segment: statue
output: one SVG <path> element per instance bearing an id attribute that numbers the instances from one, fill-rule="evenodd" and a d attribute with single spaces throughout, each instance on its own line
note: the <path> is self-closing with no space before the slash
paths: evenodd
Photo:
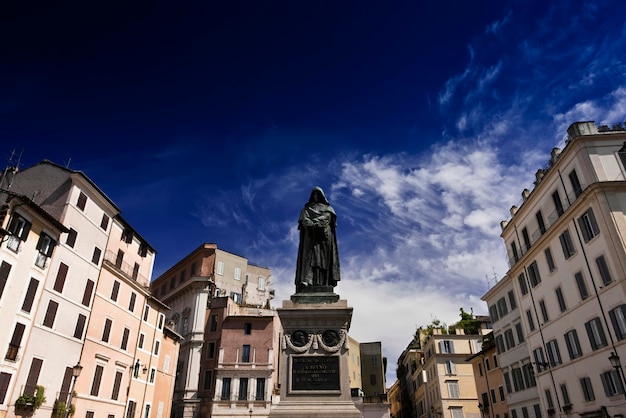
<path id="1" fill-rule="evenodd" d="M 298 223 L 298 228 L 300 232 L 300 238 L 295 279 L 296 293 L 330 292 L 340 279 L 339 261 L 336 234 L 336 213 L 327 200 L 321 187 L 315 187 L 312 191 L 310 197 L 301 212 Z"/>

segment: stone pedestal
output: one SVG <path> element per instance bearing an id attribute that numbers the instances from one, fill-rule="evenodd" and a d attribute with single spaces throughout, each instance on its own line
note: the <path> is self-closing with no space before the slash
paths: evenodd
<path id="1" fill-rule="evenodd" d="M 271 409 L 270 418 L 320 417 L 329 418 L 363 418 L 361 414 L 352 401 L 350 391 L 348 365 L 348 334 L 353 308 L 347 307 L 347 300 L 339 300 L 338 296 L 332 293 L 309 294 L 294 294 L 289 301 L 283 301 L 283 306 L 277 310 L 283 329 L 279 375 L 280 389 L 280 402 Z"/>

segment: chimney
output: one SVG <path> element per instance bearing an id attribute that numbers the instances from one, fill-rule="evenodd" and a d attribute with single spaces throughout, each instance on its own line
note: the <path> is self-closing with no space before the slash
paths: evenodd
<path id="1" fill-rule="evenodd" d="M 569 140 L 573 140 L 577 137 L 585 135 L 593 135 L 598 133 L 598 130 L 594 121 L 587 121 L 583 122 L 576 122 L 570 125 L 567 131 Z"/>
<path id="2" fill-rule="evenodd" d="M 550 161 L 551 165 L 555 163 L 557 160 L 561 152 L 561 149 L 557 147 L 556 147 L 552 149 L 551 153 L 551 157 Z"/>
<path id="3" fill-rule="evenodd" d="M 514 217 L 518 210 L 517 206 L 513 205 L 510 209 L 510 213 L 512 217 Z"/>
<path id="4" fill-rule="evenodd" d="M 524 189 L 522 193 L 522 195 L 524 202 L 527 200 L 531 192 L 529 191 L 531 190 L 525 189 Z"/>

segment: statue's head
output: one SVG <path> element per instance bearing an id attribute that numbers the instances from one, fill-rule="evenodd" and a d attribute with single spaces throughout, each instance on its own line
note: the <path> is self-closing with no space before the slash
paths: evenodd
<path id="1" fill-rule="evenodd" d="M 323 191 L 320 186 L 315 186 L 311 192 L 311 193 L 308 204 L 317 203 L 323 203 L 329 205 L 328 201 L 325 196 Z"/>

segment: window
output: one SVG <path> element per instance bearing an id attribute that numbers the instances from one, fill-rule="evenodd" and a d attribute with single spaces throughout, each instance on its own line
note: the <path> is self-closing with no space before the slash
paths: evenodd
<path id="1" fill-rule="evenodd" d="M 489 358 L 485 358 L 485 363 L 486 369 L 488 372 L 491 368 L 490 365 Z"/>
<path id="2" fill-rule="evenodd" d="M 575 329 L 567 332 L 564 336 L 570 360 L 572 360 L 581 356 L 582 356 L 582 352 L 576 330 Z"/>
<path id="3" fill-rule="evenodd" d="M 150 308 L 148 305 L 145 305 L 144 310 L 143 317 L 143 321 L 147 322 L 149 318 L 149 314 Z"/>
<path id="4" fill-rule="evenodd" d="M 90 306 L 91 299 L 95 283 L 91 280 L 87 279 L 83 296 L 82 303 L 85 306 Z"/>
<path id="5" fill-rule="evenodd" d="M 551 250 L 549 247 L 544 250 L 544 252 L 546 259 L 547 264 L 550 272 L 554 272 L 556 269 L 555 263 L 551 252 Z"/>
<path id="6" fill-rule="evenodd" d="M 565 230 L 559 237 L 565 259 L 569 259 L 575 252 L 575 249 L 570 235 L 569 230 Z"/>
<path id="7" fill-rule="evenodd" d="M 497 401 L 495 389 L 490 389 L 491 401 L 492 403 L 496 403 Z"/>
<path id="8" fill-rule="evenodd" d="M 119 248 L 116 257 L 115 266 L 120 269 L 121 269 L 123 263 L 124 253 L 125 252 L 120 249 Z"/>
<path id="9" fill-rule="evenodd" d="M 59 267 L 53 288 L 56 292 L 62 293 L 62 292 L 68 271 L 69 267 L 65 264 L 61 262 L 59 265 Z"/>
<path id="10" fill-rule="evenodd" d="M 121 371 L 117 371 L 115 377 L 114 384 L 111 397 L 112 400 L 118 400 L 119 396 L 119 392 L 121 385 L 123 374 Z"/>
<path id="11" fill-rule="evenodd" d="M 613 370 L 600 374 L 606 396 L 608 397 L 613 396 L 624 393 L 623 385 L 618 371 Z"/>
<path id="12" fill-rule="evenodd" d="M 222 379 L 222 384 L 221 399 L 224 400 L 229 400 L 230 396 L 231 388 L 231 378 L 226 377 Z"/>
<path id="13" fill-rule="evenodd" d="M 221 275 L 225 274 L 224 273 L 224 263 L 221 261 L 217 261 L 216 266 L 216 274 Z"/>
<path id="14" fill-rule="evenodd" d="M 0 372 L 0 404 L 4 404 L 6 397 L 6 396 L 12 375 L 8 373 L 2 372 Z"/>
<path id="15" fill-rule="evenodd" d="M 48 328 L 52 328 L 54 324 L 55 319 L 58 308 L 58 303 L 50 299 L 44 319 L 42 325 L 48 327 Z"/>
<path id="16" fill-rule="evenodd" d="M 109 342 L 111 328 L 112 326 L 112 320 L 108 318 L 105 321 L 103 333 L 102 337 L 102 341 L 105 342 Z"/>
<path id="17" fill-rule="evenodd" d="M 136 300 L 136 294 L 135 292 L 131 292 L 129 302 L 128 309 L 130 312 L 134 312 L 134 308 Z"/>
<path id="18" fill-rule="evenodd" d="M 570 398 L 569 395 L 566 384 L 564 383 L 560 385 L 560 387 L 564 404 L 566 405 L 571 404 Z"/>
<path id="19" fill-rule="evenodd" d="M 607 264 L 605 259 L 604 256 L 601 256 L 596 258 L 596 263 L 604 285 L 608 285 L 609 284 L 613 281 Z"/>
<path id="20" fill-rule="evenodd" d="M 203 389 L 204 390 L 210 390 L 212 385 L 212 371 L 210 370 L 205 370 L 204 374 Z"/>
<path id="21" fill-rule="evenodd" d="M 579 197 L 582 192 L 582 188 L 579 179 L 575 170 L 572 170 L 568 176 L 574 192 L 576 198 Z"/>
<path id="22" fill-rule="evenodd" d="M 512 368 L 511 372 L 512 372 L 513 383 L 514 389 L 517 392 L 525 389 L 525 386 L 523 378 L 522 370 L 519 368 Z"/>
<path id="23" fill-rule="evenodd" d="M 210 318 L 210 326 L 209 328 L 210 332 L 214 332 L 217 331 L 217 316 L 216 314 L 212 314 Z"/>
<path id="24" fill-rule="evenodd" d="M 525 276 L 524 273 L 522 273 L 518 276 L 518 280 L 520 288 L 522 295 L 526 295 L 528 293 L 528 289 Z"/>
<path id="25" fill-rule="evenodd" d="M 152 367 L 150 370 L 149 381 L 149 383 L 154 384 L 156 376 L 156 368 Z"/>
<path id="26" fill-rule="evenodd" d="M 68 246 L 73 248 L 76 242 L 77 236 L 77 231 L 72 228 L 70 228 L 66 239 L 66 243 Z"/>
<path id="27" fill-rule="evenodd" d="M 158 317 L 158 322 L 157 327 L 160 331 L 161 330 L 163 329 L 165 317 L 163 313 L 162 315 L 161 312 Z"/>
<path id="28" fill-rule="evenodd" d="M 23 334 L 25 330 L 25 325 L 18 322 L 15 326 L 11 340 L 10 340 L 8 349 L 5 358 L 6 360 L 15 361 L 17 357 L 22 340 Z"/>
<path id="29" fill-rule="evenodd" d="M 522 366 L 522 370 L 525 384 L 527 388 L 535 387 L 536 386 L 536 382 L 534 374 L 534 372 L 532 364 L 528 363 Z"/>
<path id="30" fill-rule="evenodd" d="M 580 379 L 580 381 L 584 397 L 584 400 L 587 402 L 595 400 L 595 397 L 591 381 L 589 377 L 584 377 Z"/>
<path id="31" fill-rule="evenodd" d="M 82 192 L 80 192 L 76 205 L 78 208 L 84 211 L 87 201 L 87 196 Z"/>
<path id="32" fill-rule="evenodd" d="M 499 397 L 500 401 L 504 401 L 505 399 L 505 394 L 503 385 L 498 387 L 499 393 Z"/>
<path id="33" fill-rule="evenodd" d="M 210 359 L 214 358 L 215 352 L 215 342 L 209 342 L 207 346 L 207 355 L 209 359 Z"/>
<path id="34" fill-rule="evenodd" d="M 591 346 L 593 350 L 603 347 L 607 345 L 607 341 L 599 318 L 597 317 L 585 323 L 585 325 L 587 331 Z"/>
<path id="35" fill-rule="evenodd" d="M 527 309 L 526 314 L 529 327 L 530 330 L 533 331 L 535 330 L 535 326 L 532 313 L 529 309 L 528 311 Z"/>
<path id="36" fill-rule="evenodd" d="M 188 331 L 189 317 L 186 316 L 182 318 L 182 327 L 181 332 L 184 336 L 185 335 L 189 332 Z"/>
<path id="37" fill-rule="evenodd" d="M 560 352 L 557 341 L 554 339 L 546 342 L 546 349 L 548 357 L 549 362 L 552 367 L 562 364 Z"/>
<path id="38" fill-rule="evenodd" d="M 124 328 L 120 347 L 122 350 L 126 350 L 130 333 L 130 329 L 126 328 Z"/>
<path id="39" fill-rule="evenodd" d="M 138 342 L 138 348 L 143 349 L 144 345 L 145 334 L 144 333 L 140 333 L 139 335 Z"/>
<path id="40" fill-rule="evenodd" d="M 139 266 L 139 264 L 135 262 L 134 265 L 132 274 L 131 278 L 136 281 L 139 275 L 140 264 Z"/>
<path id="41" fill-rule="evenodd" d="M 540 347 L 533 350 L 533 354 L 538 373 L 543 371 L 547 369 L 548 364 L 544 356 L 543 349 Z"/>
<path id="42" fill-rule="evenodd" d="M 38 380 L 42 366 L 44 360 L 37 358 L 33 357 L 29 370 L 27 377 L 26 384 L 24 388 L 23 394 L 33 396 L 35 393 Z"/>
<path id="43" fill-rule="evenodd" d="M 499 299 L 497 303 L 499 316 L 502 317 L 504 317 L 508 312 L 507 304 L 506 303 L 506 299 L 503 297 Z"/>
<path id="44" fill-rule="evenodd" d="M 546 231 L 546 227 L 545 225 L 543 216 L 541 211 L 537 211 L 535 217 L 536 215 L 536 217 L 540 232 L 543 235 Z"/>
<path id="45" fill-rule="evenodd" d="M 258 400 L 265 400 L 265 378 L 257 378 L 256 381 L 256 395 L 255 399 Z"/>
<path id="46" fill-rule="evenodd" d="M 527 251 L 531 248 L 531 244 L 527 228 L 525 226 L 522 230 L 522 234 L 526 251 Z"/>
<path id="47" fill-rule="evenodd" d="M 241 278 L 241 268 L 239 267 L 235 267 L 234 270 L 234 279 L 236 280 L 240 280 Z"/>
<path id="48" fill-rule="evenodd" d="M 231 299 L 237 303 L 242 303 L 242 294 L 237 292 L 230 292 L 230 295 Z"/>
<path id="49" fill-rule="evenodd" d="M 595 217 L 591 208 L 589 208 L 582 216 L 578 218 L 578 221 L 585 244 L 600 233 Z"/>
<path id="50" fill-rule="evenodd" d="M 513 335 L 512 329 L 508 328 L 504 333 L 504 337 L 506 344 L 507 351 L 515 347 L 515 341 Z"/>
<path id="51" fill-rule="evenodd" d="M 128 227 L 125 227 L 122 233 L 121 237 L 121 241 L 122 241 L 128 244 L 132 243 L 134 235 L 132 230 Z"/>
<path id="52" fill-rule="evenodd" d="M 499 320 L 499 316 L 498 312 L 497 305 L 493 305 L 489 307 L 490 318 L 493 324 Z"/>
<path id="53" fill-rule="evenodd" d="M 554 408 L 554 404 L 550 389 L 546 389 L 544 393 L 545 393 L 546 403 L 549 409 L 550 408 Z"/>
<path id="54" fill-rule="evenodd" d="M 576 273 L 575 274 L 575 279 L 581 299 L 582 300 L 584 300 L 589 297 L 589 295 L 585 281 L 583 277 L 582 272 L 578 272 Z"/>
<path id="55" fill-rule="evenodd" d="M 517 247 L 515 241 L 512 241 L 510 245 L 514 261 L 516 262 L 519 261 L 519 255 Z"/>
<path id="56" fill-rule="evenodd" d="M 34 278 L 30 278 L 29 286 L 28 286 L 27 290 L 21 309 L 22 311 L 30 313 L 34 302 L 35 295 L 38 289 L 39 281 Z"/>
<path id="57" fill-rule="evenodd" d="M 541 281 L 541 279 L 538 267 L 536 261 L 533 261 L 528 267 L 528 271 L 529 281 L 532 287 L 536 287 Z"/>
<path id="58" fill-rule="evenodd" d="M 164 372 L 169 372 L 170 358 L 170 356 L 169 355 L 165 355 L 163 368 Z"/>
<path id="59" fill-rule="evenodd" d="M 263 277 L 259 277 L 258 280 L 258 290 L 265 290 L 266 284 L 266 279 Z"/>
<path id="60" fill-rule="evenodd" d="M 518 339 L 518 340 L 520 344 L 524 342 L 525 340 L 525 338 L 523 330 L 521 323 L 517 323 L 516 325 L 515 323 L 516 332 Z"/>
<path id="61" fill-rule="evenodd" d="M 160 349 L 160 341 L 156 340 L 154 344 L 154 348 L 153 353 L 155 356 L 158 356 Z"/>
<path id="62" fill-rule="evenodd" d="M 111 293 L 110 298 L 112 301 L 117 301 L 117 300 L 119 293 L 120 286 L 120 282 L 116 281 L 114 281 Z"/>
<path id="63" fill-rule="evenodd" d="M 94 396 L 98 396 L 104 368 L 100 365 L 96 365 L 94 376 L 90 393 L 90 395 Z"/>
<path id="64" fill-rule="evenodd" d="M 455 399 L 459 399 L 460 395 L 458 381 L 446 381 L 448 389 L 449 397 Z"/>
<path id="65" fill-rule="evenodd" d="M 134 401 L 130 400 L 129 399 L 128 403 L 126 415 L 126 418 L 134 418 L 135 414 L 136 404 Z"/>
<path id="66" fill-rule="evenodd" d="M 446 354 L 453 354 L 454 352 L 453 340 L 442 340 L 439 342 L 440 348 L 440 352 Z"/>
<path id="67" fill-rule="evenodd" d="M 456 366 L 454 362 L 450 360 L 447 360 L 445 363 L 445 370 L 447 375 L 455 375 L 456 373 Z"/>
<path id="68" fill-rule="evenodd" d="M 463 411 L 461 407 L 450 407 L 451 418 L 463 418 Z"/>
<path id="69" fill-rule="evenodd" d="M 547 309 L 545 302 L 543 299 L 539 301 L 539 305 L 542 316 L 544 323 L 549 321 L 549 317 Z"/>
<path id="70" fill-rule="evenodd" d="M 82 339 L 83 335 L 84 328 L 86 321 L 86 316 L 82 314 L 79 314 L 78 317 L 73 337 L 78 339 Z"/>
<path id="71" fill-rule="evenodd" d="M 507 393 L 512 393 L 512 389 L 510 377 L 509 372 L 504 372 L 503 375 L 504 378 L 507 391 Z"/>
<path id="72" fill-rule="evenodd" d="M 558 190 L 555 190 L 555 192 L 553 192 L 552 197 L 555 207 L 556 212 L 559 217 L 564 213 L 564 209 L 560 197 Z"/>
<path id="73" fill-rule="evenodd" d="M 32 224 L 17 213 L 13 215 L 13 217 L 9 225 L 8 230 L 10 233 L 7 243 L 7 247 L 13 251 L 17 252 L 20 245 L 22 241 L 26 241 L 31 228 Z"/>
<path id="74" fill-rule="evenodd" d="M 245 363 L 249 363 L 250 361 L 250 345 L 243 345 L 242 350 L 242 362 Z"/>
<path id="75" fill-rule="evenodd" d="M 94 249 L 92 257 L 92 262 L 95 264 L 99 264 L 100 261 L 101 251 L 98 247 L 94 247 Z"/>
<path id="76" fill-rule="evenodd" d="M 376 375 L 374 374 L 370 374 L 370 385 L 376 385 L 377 379 L 376 380 Z"/>
<path id="77" fill-rule="evenodd" d="M 138 253 L 142 258 L 147 256 L 148 250 L 148 244 L 143 242 L 141 242 L 138 251 Z"/>
<path id="78" fill-rule="evenodd" d="M 252 324 L 250 323 L 244 323 L 244 334 L 246 335 L 250 335 L 251 333 L 252 328 Z"/>
<path id="79" fill-rule="evenodd" d="M 56 242 L 51 237 L 46 234 L 42 232 L 40 235 L 36 248 L 38 251 L 37 257 L 35 263 L 39 268 L 45 268 L 47 260 L 51 256 L 55 246 L 56 246 Z"/>
<path id="80" fill-rule="evenodd" d="M 149 418 L 150 416 L 150 414 L 151 404 L 146 404 L 144 410 L 144 418 Z"/>
<path id="81" fill-rule="evenodd" d="M 508 297 L 510 306 L 512 310 L 518 307 L 517 306 L 515 295 L 513 290 L 509 290 L 511 291 L 508 291 Z"/>
<path id="82" fill-rule="evenodd" d="M 248 378 L 240 378 L 239 381 L 239 390 L 238 399 L 241 400 L 247 400 L 248 392 Z"/>
<path id="83" fill-rule="evenodd" d="M 616 336 L 618 340 L 624 340 L 626 337 L 626 305 L 623 304 L 609 311 L 609 314 L 614 331 Z"/>
<path id="84" fill-rule="evenodd" d="M 103 213 L 100 226 L 102 229 L 106 231 L 108 227 L 109 222 L 109 218 L 110 219 L 108 215 Z"/>
<path id="85" fill-rule="evenodd" d="M 555 293 L 559 306 L 560 311 L 563 312 L 567 309 L 566 303 L 564 297 L 562 290 L 560 286 L 555 289 Z"/>

